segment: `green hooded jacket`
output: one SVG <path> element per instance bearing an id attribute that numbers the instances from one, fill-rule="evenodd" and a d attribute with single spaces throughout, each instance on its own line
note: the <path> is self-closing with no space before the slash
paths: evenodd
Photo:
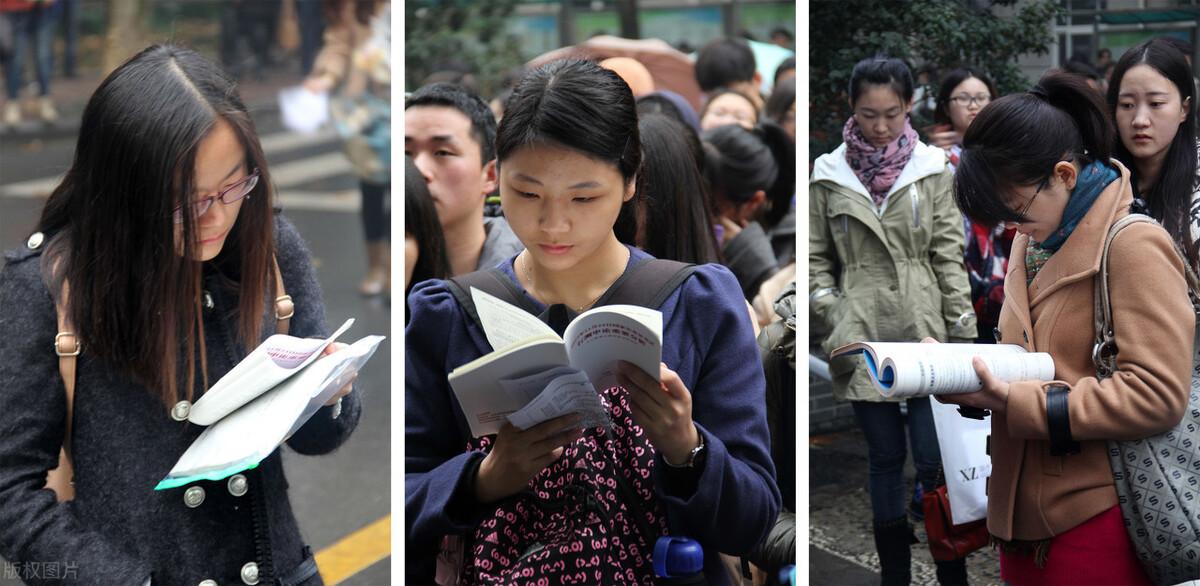
<path id="1" fill-rule="evenodd" d="M 813 326 L 829 333 L 821 345 L 826 355 L 834 348 L 857 341 L 918 342 L 926 336 L 942 341 L 969 341 L 976 337 L 976 325 L 963 258 L 964 237 L 962 216 L 953 199 L 953 178 L 941 149 L 918 142 L 910 159 L 880 208 L 875 206 L 867 190 L 845 160 L 846 145 L 817 159 L 810 182 L 809 255 L 809 300 Z M 872 384 L 861 355 L 831 360 L 834 396 L 844 400 L 885 401 Z"/>

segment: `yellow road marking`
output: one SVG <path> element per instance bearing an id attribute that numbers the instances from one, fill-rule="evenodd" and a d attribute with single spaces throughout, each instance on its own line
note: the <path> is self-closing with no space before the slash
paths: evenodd
<path id="1" fill-rule="evenodd" d="M 323 580 L 329 586 L 335 586 L 389 556 L 391 543 L 390 514 L 364 527 L 317 553 L 315 559 Z"/>

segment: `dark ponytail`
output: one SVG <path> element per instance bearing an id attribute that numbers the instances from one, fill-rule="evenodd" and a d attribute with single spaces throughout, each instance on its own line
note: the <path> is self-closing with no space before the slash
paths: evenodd
<path id="1" fill-rule="evenodd" d="M 1055 164 L 1068 158 L 1082 166 L 1096 160 L 1108 162 L 1115 134 L 1101 97 L 1079 77 L 1055 71 L 1045 76 L 1028 92 L 1006 96 L 991 103 L 981 111 L 964 136 L 963 149 L 955 176 L 955 196 L 960 209 L 972 219 L 986 225 L 1027 220 L 1006 205 L 1005 199 L 1014 187 L 1035 185 L 1050 177 Z"/>

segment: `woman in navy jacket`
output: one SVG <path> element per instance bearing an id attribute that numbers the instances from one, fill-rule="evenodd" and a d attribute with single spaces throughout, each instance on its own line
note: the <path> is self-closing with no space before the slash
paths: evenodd
<path id="1" fill-rule="evenodd" d="M 409 579 L 428 580 L 434 546 L 446 535 L 464 539 L 465 560 L 457 568 L 469 583 L 648 583 L 654 579 L 649 557 L 658 535 L 690 536 L 704 546 L 706 583 L 726 583 L 717 552 L 743 554 L 764 537 L 779 511 L 780 497 L 774 483 L 765 413 L 764 382 L 754 337 L 737 280 L 724 266 L 702 264 L 662 305 L 664 333 L 660 386 L 649 373 L 621 363 L 618 388 L 599 389 L 613 419 L 613 430 L 582 429 L 571 414 L 522 431 L 508 425 L 497 435 L 474 440 L 446 378 L 449 371 L 492 350 L 480 328 L 468 318 L 442 280 L 418 284 L 409 299 L 412 318 L 406 334 L 406 497 Z M 498 267 L 538 311 L 560 304 L 570 317 L 595 305 L 629 267 L 649 256 L 618 241 L 613 229 L 624 206 L 632 206 L 641 155 L 634 101 L 628 86 L 611 72 L 585 61 L 552 62 L 526 76 L 515 90 L 496 137 L 501 195 L 506 216 L 527 249 Z"/>

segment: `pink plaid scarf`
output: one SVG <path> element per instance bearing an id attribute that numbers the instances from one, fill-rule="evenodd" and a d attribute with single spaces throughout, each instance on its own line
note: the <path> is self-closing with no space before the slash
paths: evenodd
<path id="1" fill-rule="evenodd" d="M 853 115 L 843 127 L 843 138 L 846 145 L 846 159 L 854 173 L 868 190 L 876 206 L 881 206 L 885 200 L 889 191 L 910 159 L 918 139 L 918 135 L 907 120 L 905 124 L 905 129 L 898 138 L 883 147 L 876 147 L 864 138 Z"/>

